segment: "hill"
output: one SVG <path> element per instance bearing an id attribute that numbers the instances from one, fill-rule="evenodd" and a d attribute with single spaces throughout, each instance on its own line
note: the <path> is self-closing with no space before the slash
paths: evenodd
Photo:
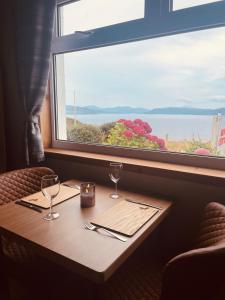
<path id="1" fill-rule="evenodd" d="M 211 109 L 196 108 L 186 107 L 171 107 L 159 108 L 149 109 L 137 107 L 137 108 L 126 106 L 119 106 L 106 108 L 95 106 L 79 106 L 75 107 L 71 105 L 67 105 L 66 108 L 66 114 L 68 115 L 81 114 L 154 114 L 185 115 L 215 115 L 220 114 L 225 115 L 225 108 Z"/>

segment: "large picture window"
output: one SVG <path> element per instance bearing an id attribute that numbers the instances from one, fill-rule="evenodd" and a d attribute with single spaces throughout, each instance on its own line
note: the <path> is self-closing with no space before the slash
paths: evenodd
<path id="1" fill-rule="evenodd" d="M 65 23 L 72 24 L 74 15 L 65 7 L 74 5 L 74 14 L 79 12 L 79 6 L 75 11 L 75 5 L 88 5 L 88 0 L 64 5 L 60 4 L 60 9 L 64 9 L 63 19 L 58 17 L 59 27 L 64 28 L 61 34 L 72 34 L 68 36 L 56 38 L 53 48 L 53 79 L 55 107 L 54 114 L 54 140 L 57 147 L 61 142 L 63 147 L 72 145 L 82 147 L 93 145 L 104 148 L 108 151 L 116 147 L 127 150 L 132 149 L 154 152 L 191 154 L 200 156 L 225 157 L 225 29 L 222 25 L 221 19 L 225 22 L 225 17 L 220 13 L 224 7 L 224 1 L 216 1 L 221 2 L 222 6 L 212 4 L 208 8 L 212 12 L 215 8 L 215 17 L 206 22 L 204 15 L 207 11 L 197 20 L 190 18 L 195 12 L 195 8 L 188 9 L 190 16 L 184 23 L 178 22 L 180 12 L 184 14 L 184 9 L 170 13 L 170 1 L 162 0 L 160 6 L 155 5 L 155 1 L 147 0 L 140 5 L 140 1 L 130 1 L 132 5 L 139 7 L 132 16 L 130 9 L 122 24 L 120 19 L 100 24 L 94 19 L 88 18 L 89 25 L 75 26 L 69 30 Z M 158 18 L 150 18 L 154 11 Z M 127 28 L 135 29 L 131 32 L 126 32 Z M 76 34 L 77 27 L 80 35 Z M 101 1 L 96 0 L 99 6 Z M 151 14 L 148 9 L 153 10 Z"/>

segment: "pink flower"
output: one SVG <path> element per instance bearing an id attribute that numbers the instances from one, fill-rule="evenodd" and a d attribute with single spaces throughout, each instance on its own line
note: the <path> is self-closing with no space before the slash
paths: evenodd
<path id="1" fill-rule="evenodd" d="M 153 135 L 147 134 L 145 136 L 149 141 L 153 141 L 152 136 Z"/>
<path id="2" fill-rule="evenodd" d="M 145 136 L 146 133 L 144 129 L 140 128 L 139 133 L 139 135 L 144 136 Z"/>
<path id="3" fill-rule="evenodd" d="M 151 135 L 151 141 L 158 143 L 158 137 L 153 135 Z"/>
<path id="4" fill-rule="evenodd" d="M 144 125 L 143 124 L 143 121 L 140 119 L 136 119 L 135 118 L 134 123 L 140 126 Z"/>
<path id="5" fill-rule="evenodd" d="M 123 123 L 127 120 L 123 119 L 120 119 L 116 122 L 119 123 Z"/>
<path id="6" fill-rule="evenodd" d="M 129 128 L 133 130 L 135 126 L 134 124 L 130 125 L 129 124 Z"/>
<path id="7" fill-rule="evenodd" d="M 130 138 L 132 138 L 133 134 L 130 130 L 125 130 L 123 133 L 125 137 Z"/>
<path id="8" fill-rule="evenodd" d="M 132 126 L 133 126 L 133 122 L 130 120 L 125 120 L 124 123 L 124 125 L 128 127 L 128 128 Z"/>
<path id="9" fill-rule="evenodd" d="M 158 141 L 157 142 L 160 147 L 160 148 L 164 148 L 165 147 L 165 143 L 164 139 L 158 138 Z"/>
<path id="10" fill-rule="evenodd" d="M 146 133 L 144 129 L 138 126 L 137 126 L 133 127 L 134 134 L 135 133 L 139 135 L 144 136 L 145 136 Z"/>
<path id="11" fill-rule="evenodd" d="M 203 148 L 199 148 L 194 151 L 195 154 L 204 155 L 210 155 L 210 151 L 207 149 Z"/>
<path id="12" fill-rule="evenodd" d="M 135 134 L 136 132 L 138 134 L 140 129 L 139 126 L 133 126 L 133 128 L 132 128 Z"/>
<path id="13" fill-rule="evenodd" d="M 146 122 L 145 123 L 144 121 L 143 126 L 146 131 L 146 132 L 151 133 L 152 131 L 152 129 L 150 125 Z"/>

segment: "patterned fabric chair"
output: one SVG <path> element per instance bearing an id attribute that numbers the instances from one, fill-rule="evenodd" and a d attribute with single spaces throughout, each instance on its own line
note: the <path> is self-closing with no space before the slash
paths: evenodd
<path id="1" fill-rule="evenodd" d="M 42 176 L 47 175 L 54 173 L 51 169 L 43 167 L 36 167 L 34 168 L 29 168 L 17 170 L 1 174 L 0 177 L 0 210 L 2 205 L 4 205 L 10 202 L 41 190 L 41 180 Z M 2 237 L 2 246 L 4 255 L 14 261 L 18 263 L 23 263 L 26 261 L 33 260 L 34 254 L 23 246 L 7 238 Z"/>
<path id="2" fill-rule="evenodd" d="M 55 173 L 51 169 L 43 167 L 36 167 L 34 168 L 30 168 L 22 169 L 0 174 L 0 205 L 10 202 L 41 190 L 41 180 L 42 176 L 51 174 Z"/>
<path id="3" fill-rule="evenodd" d="M 190 250 L 177 256 L 168 262 L 165 266 L 152 259 L 136 259 L 128 264 L 124 265 L 108 282 L 101 292 L 101 299 L 108 300 L 196 300 L 225 300 L 225 206 L 219 203 L 211 202 L 206 207 L 204 211 L 199 231 L 194 242 Z"/>

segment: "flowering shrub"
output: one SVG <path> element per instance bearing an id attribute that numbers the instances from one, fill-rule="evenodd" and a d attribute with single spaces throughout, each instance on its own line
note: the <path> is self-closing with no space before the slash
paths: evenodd
<path id="1" fill-rule="evenodd" d="M 199 148 L 195 150 L 194 153 L 200 155 L 210 155 L 210 151 L 207 149 L 203 148 Z"/>
<path id="2" fill-rule="evenodd" d="M 121 119 L 116 122 L 114 127 L 110 130 L 109 135 L 107 139 L 107 143 L 114 145 L 120 146 L 131 147 L 144 148 L 148 148 L 152 150 L 166 150 L 165 145 L 165 140 L 151 134 L 152 130 L 151 126 L 146 122 L 145 122 L 140 119 L 135 119 L 134 121 Z"/>
<path id="3" fill-rule="evenodd" d="M 193 139 L 187 143 L 185 149 L 184 147 L 184 151 L 188 153 L 192 153 L 200 155 L 207 155 L 214 154 L 214 151 L 212 146 L 210 142 L 203 142 L 200 138 L 198 139 Z"/>

